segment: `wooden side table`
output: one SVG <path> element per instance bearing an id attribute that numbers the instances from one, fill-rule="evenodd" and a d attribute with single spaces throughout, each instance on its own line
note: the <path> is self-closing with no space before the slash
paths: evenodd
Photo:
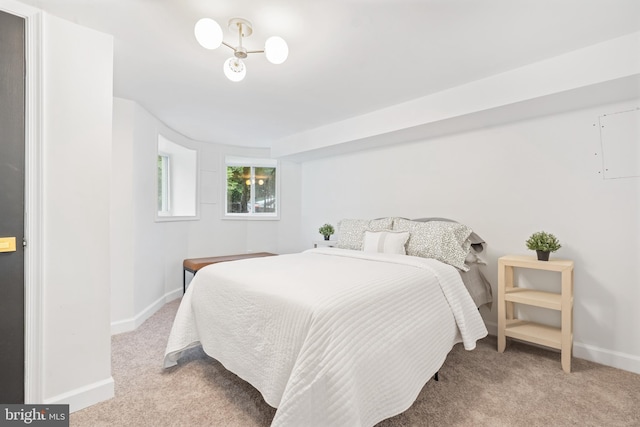
<path id="1" fill-rule="evenodd" d="M 183 262 L 183 293 L 186 292 L 186 273 L 187 271 L 195 275 L 202 268 L 208 265 L 218 263 L 260 257 L 275 256 L 276 254 L 265 252 L 258 252 L 256 253 L 250 253 L 233 255 L 199 258 L 185 259 Z"/>
<path id="2" fill-rule="evenodd" d="M 570 260 L 560 260 L 538 261 L 534 256 L 524 256 L 511 255 L 498 258 L 498 352 L 504 352 L 506 345 L 506 336 L 561 350 L 561 364 L 564 371 L 569 373 L 571 369 L 571 364 L 573 333 L 573 279 L 574 263 Z M 559 272 L 561 276 L 561 293 L 546 292 L 525 288 L 517 287 L 514 281 L 514 268 L 523 268 Z M 557 328 L 533 322 L 516 319 L 514 315 L 514 303 L 561 311 L 561 327 Z"/>

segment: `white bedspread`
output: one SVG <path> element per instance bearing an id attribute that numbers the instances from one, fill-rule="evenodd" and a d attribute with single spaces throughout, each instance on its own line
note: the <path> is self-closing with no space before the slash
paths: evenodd
<path id="1" fill-rule="evenodd" d="M 456 269 L 438 261 L 401 255 L 375 254 L 329 248 L 322 248 L 295 254 L 215 264 L 204 268 L 194 277 L 179 307 L 165 353 L 165 367 L 173 366 L 185 349 L 201 344 L 205 352 L 259 390 L 267 403 L 278 408 L 271 426 L 371 426 L 410 407 L 424 385 L 438 370 L 455 343 L 462 341 L 467 351 L 475 348 L 475 341 L 487 335 L 485 326 Z"/>

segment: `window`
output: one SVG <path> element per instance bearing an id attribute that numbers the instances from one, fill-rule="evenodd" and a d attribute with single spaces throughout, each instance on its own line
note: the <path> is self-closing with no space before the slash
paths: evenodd
<path id="1" fill-rule="evenodd" d="M 175 143 L 159 135 L 158 140 L 157 163 L 157 220 L 197 219 L 197 151 Z"/>
<path id="2" fill-rule="evenodd" d="M 269 159 L 250 159 L 227 156 L 225 160 L 226 166 L 226 190 L 225 217 L 278 218 L 278 188 L 277 161 Z"/>
<path id="3" fill-rule="evenodd" d="M 170 211 L 169 199 L 170 201 L 169 191 L 170 187 L 169 180 L 170 172 L 169 174 L 170 158 L 167 154 L 158 154 L 157 159 L 157 180 L 158 178 L 157 187 L 158 191 L 157 198 L 157 210 L 160 215 L 168 215 Z"/>

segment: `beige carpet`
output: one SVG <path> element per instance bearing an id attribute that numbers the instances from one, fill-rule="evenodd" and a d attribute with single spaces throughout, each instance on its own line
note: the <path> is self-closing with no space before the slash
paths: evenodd
<path id="1" fill-rule="evenodd" d="M 572 374 L 565 374 L 560 368 L 560 354 L 516 342 L 509 342 L 505 354 L 497 354 L 494 336 L 480 341 L 475 351 L 467 352 L 458 344 L 452 351 L 440 372 L 440 382 L 427 382 L 414 405 L 403 413 L 380 423 L 378 427 L 417 426 L 640 426 L 640 375 L 630 373 L 574 358 Z M 134 332 L 113 336 L 113 374 L 116 390 L 115 398 L 71 414 L 70 426 L 222 426 L 239 427 L 268 426 L 276 410 L 267 405 L 256 390 L 197 349 L 191 350 L 178 366 L 167 370 L 161 368 L 165 345 L 179 300 L 166 305 Z"/>

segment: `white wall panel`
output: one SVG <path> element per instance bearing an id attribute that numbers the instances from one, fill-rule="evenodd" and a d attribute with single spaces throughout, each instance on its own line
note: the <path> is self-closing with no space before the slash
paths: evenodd
<path id="1" fill-rule="evenodd" d="M 44 375 L 44 401 L 54 403 L 71 403 L 71 411 L 113 396 L 110 356 L 110 239 L 110 202 L 112 139 L 112 94 L 113 38 L 44 13 L 43 28 L 43 115 L 44 119 L 43 144 L 44 269 L 43 273 Z M 92 394 L 88 401 L 81 397 L 86 393 Z"/>

